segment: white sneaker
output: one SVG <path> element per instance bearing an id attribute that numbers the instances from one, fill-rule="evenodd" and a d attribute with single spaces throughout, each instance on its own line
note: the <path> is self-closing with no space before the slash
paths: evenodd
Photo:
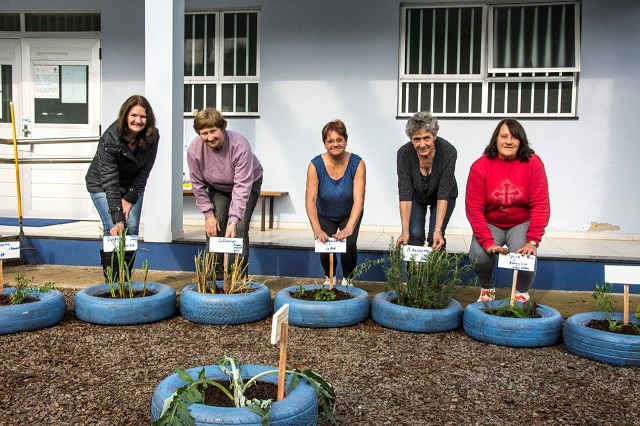
<path id="1" fill-rule="evenodd" d="M 495 299 L 495 288 L 483 289 L 485 288 L 483 288 L 477 301 L 478 302 L 485 302 L 494 301 Z"/>
<path id="2" fill-rule="evenodd" d="M 325 276 L 325 281 L 323 285 L 330 285 L 331 283 L 329 277 Z M 333 280 L 333 285 L 337 284 L 336 283 L 336 278 L 334 275 Z"/>
<path id="3" fill-rule="evenodd" d="M 528 292 L 523 292 L 523 293 L 516 291 L 514 299 L 516 302 L 520 302 L 525 303 L 530 300 L 530 296 Z"/>

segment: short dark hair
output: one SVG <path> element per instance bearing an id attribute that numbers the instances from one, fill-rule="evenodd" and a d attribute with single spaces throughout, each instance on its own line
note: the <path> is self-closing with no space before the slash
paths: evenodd
<path id="1" fill-rule="evenodd" d="M 128 115 L 131 109 L 136 106 L 140 106 L 145 109 L 146 115 L 146 126 L 137 136 L 139 148 L 146 149 L 157 140 L 156 118 L 150 104 L 144 96 L 138 95 L 132 95 L 124 102 L 120 109 L 117 120 L 116 131 L 117 137 L 123 140 L 129 131 L 128 122 Z"/>
<path id="2" fill-rule="evenodd" d="M 346 127 L 343 121 L 337 119 L 327 123 L 322 130 L 322 138 L 323 144 L 326 140 L 329 132 L 332 131 L 336 132 L 347 140 L 348 140 L 348 136 L 347 132 Z"/>
<path id="3" fill-rule="evenodd" d="M 500 121 L 496 127 L 489 143 L 485 148 L 484 153 L 487 158 L 495 158 L 498 154 L 497 141 L 502 125 L 507 125 L 508 128 L 513 137 L 519 140 L 520 144 L 516 156 L 521 162 L 525 162 L 529 160 L 531 156 L 535 151 L 531 148 L 525 131 L 522 125 L 516 120 L 512 118 L 507 118 Z"/>

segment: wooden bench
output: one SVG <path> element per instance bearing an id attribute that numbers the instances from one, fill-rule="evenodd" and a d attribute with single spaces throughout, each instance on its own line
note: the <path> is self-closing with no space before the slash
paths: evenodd
<path id="1" fill-rule="evenodd" d="M 260 196 L 262 205 L 261 206 L 261 231 L 265 231 L 266 205 L 266 199 L 269 199 L 269 229 L 273 228 L 273 224 L 274 208 L 273 206 L 275 198 L 288 195 L 288 192 L 282 191 L 261 191 Z M 193 191 L 190 189 L 183 189 L 183 195 L 188 196 L 193 196 Z"/>

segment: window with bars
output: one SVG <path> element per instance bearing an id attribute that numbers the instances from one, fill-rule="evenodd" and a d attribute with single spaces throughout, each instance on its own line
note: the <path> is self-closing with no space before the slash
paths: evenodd
<path id="1" fill-rule="evenodd" d="M 199 110 L 212 106 L 227 115 L 258 115 L 259 83 L 259 11 L 243 11 L 237 12 L 225 11 L 223 12 L 191 13 L 185 14 L 184 107 L 184 116 L 190 116 Z"/>
<path id="2" fill-rule="evenodd" d="M 577 81 L 579 70 L 579 4 L 575 2 L 556 3 L 447 6 L 402 7 L 400 69 L 398 105 L 398 116 L 409 116 L 420 110 L 430 111 L 441 116 L 465 117 L 502 116 L 551 117 L 576 117 Z"/>

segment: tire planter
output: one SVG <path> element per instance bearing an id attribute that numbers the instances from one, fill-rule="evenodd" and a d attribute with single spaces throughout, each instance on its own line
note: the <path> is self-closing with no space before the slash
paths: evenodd
<path id="1" fill-rule="evenodd" d="M 156 293 L 149 296 L 132 298 L 103 298 L 96 295 L 109 291 L 109 284 L 101 284 L 88 287 L 77 292 L 74 298 L 76 316 L 83 321 L 96 324 L 109 325 L 129 325 L 155 322 L 169 317 L 174 314 L 176 305 L 176 291 L 166 284 L 146 282 L 147 291 Z M 143 290 L 144 282 L 132 282 L 133 290 Z"/>
<path id="2" fill-rule="evenodd" d="M 40 300 L 28 303 L 0 307 L 0 334 L 7 334 L 37 330 L 55 325 L 63 319 L 65 313 L 66 307 L 64 296 L 58 290 L 51 290 L 45 293 L 37 292 L 29 293 L 29 297 L 38 297 Z M 5 288 L 2 295 L 7 295 L 15 291 L 15 288 Z"/>
<path id="3" fill-rule="evenodd" d="M 568 318 L 564 325 L 564 343 L 569 352 L 588 359 L 621 366 L 640 366 L 640 336 L 626 335 L 589 328 L 585 324 L 594 319 L 598 320 L 605 319 L 605 312 L 588 312 L 574 315 Z M 623 313 L 616 313 L 610 316 L 614 320 L 623 321 Z M 630 319 L 630 322 L 638 323 Z"/>
<path id="4" fill-rule="evenodd" d="M 267 286 L 258 282 L 252 282 L 253 291 L 241 294 L 216 294 L 198 293 L 196 284 L 192 284 L 183 288 L 180 295 L 180 312 L 182 317 L 192 322 L 208 324 L 244 324 L 259 321 L 269 316 L 271 312 L 271 294 Z M 217 285 L 221 288 L 221 282 Z"/>
<path id="5" fill-rule="evenodd" d="M 351 286 L 336 285 L 333 287 L 338 290 L 352 294 L 353 298 L 347 300 L 331 301 L 310 301 L 293 298 L 290 293 L 295 292 L 300 286 L 293 286 L 282 289 L 276 295 L 274 301 L 274 313 L 285 304 L 289 304 L 289 323 L 300 327 L 315 328 L 328 328 L 350 326 L 366 320 L 370 313 L 370 298 L 368 293 L 364 290 Z M 303 285 L 304 290 L 313 290 L 322 289 L 323 285 Z"/>
<path id="6" fill-rule="evenodd" d="M 388 292 L 378 293 L 373 299 L 371 307 L 371 314 L 373 321 L 382 326 L 391 329 L 410 332 L 425 333 L 441 332 L 454 330 L 460 327 L 462 323 L 463 311 L 460 303 L 452 299 L 449 303 L 447 307 L 440 309 L 423 309 L 398 305 L 392 302 L 397 298 L 397 292 Z"/>
<path id="7" fill-rule="evenodd" d="M 516 347 L 541 347 L 555 345 L 560 341 L 562 332 L 562 317 L 558 311 L 545 305 L 537 305 L 542 318 L 517 318 L 501 317 L 485 313 L 483 301 L 467 305 L 463 317 L 463 325 L 465 333 L 476 340 L 503 346 Z M 510 301 L 500 300 L 486 303 L 491 308 L 497 308 Z"/>
<path id="8" fill-rule="evenodd" d="M 270 426 L 292 425 L 316 425 L 318 418 L 318 396 L 306 380 L 300 380 L 297 386 L 291 390 L 290 378 L 286 381 L 285 390 L 285 396 L 282 400 L 273 402 L 271 407 Z M 216 407 L 199 404 L 193 404 L 188 406 L 197 426 L 212 425 L 249 425 L 262 426 L 261 417 L 245 408 Z M 173 374 L 162 381 L 157 387 L 152 397 L 151 408 L 152 422 L 160 417 L 165 400 L 173 394 L 177 389 L 185 384 L 177 374 Z M 277 370 L 277 367 L 247 364 L 241 366 L 243 380 L 248 379 L 262 372 L 270 370 Z M 228 375 L 221 371 L 217 365 L 205 366 L 205 378 L 221 381 L 228 380 Z M 277 385 L 277 373 L 261 377 L 260 381 Z M 203 367 L 196 367 L 186 371 L 195 379 Z"/>

